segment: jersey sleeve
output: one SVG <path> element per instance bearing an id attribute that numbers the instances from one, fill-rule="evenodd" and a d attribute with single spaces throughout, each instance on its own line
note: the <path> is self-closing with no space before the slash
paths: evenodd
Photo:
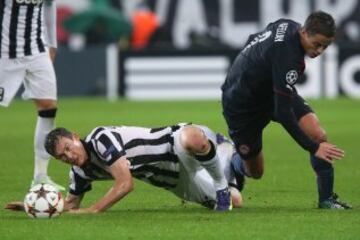
<path id="1" fill-rule="evenodd" d="M 95 151 L 99 158 L 108 166 L 110 166 L 117 160 L 121 157 L 125 155 L 124 147 L 122 141 L 120 134 L 112 131 L 108 129 L 106 129 L 101 132 L 96 139 L 92 139 L 92 143 Z"/>
<path id="2" fill-rule="evenodd" d="M 301 73 L 301 58 L 297 56 L 296 51 L 292 51 L 290 47 L 285 45 L 285 43 L 282 43 L 274 49 L 272 56 L 273 91 L 274 93 L 274 114 L 277 119 L 297 143 L 303 148 L 311 153 L 315 153 L 319 147 L 318 143 L 311 140 L 300 128 L 292 108 L 291 101 L 296 92 L 294 85 L 298 79 Z"/>
<path id="3" fill-rule="evenodd" d="M 295 93 L 294 86 L 302 73 L 301 64 L 303 58 L 298 55 L 291 47 L 282 42 L 276 45 L 275 46 L 272 52 L 271 59 L 272 57 L 272 71 L 273 85 L 273 89 L 276 94 L 280 94 L 288 96 L 290 99 Z"/>
<path id="4" fill-rule="evenodd" d="M 56 24 L 56 15 L 57 17 L 56 8 L 56 2 L 53 0 L 46 0 L 44 4 L 44 13 L 45 29 L 45 41 L 48 46 L 51 47 L 57 48 L 57 43 Z"/>
<path id="5" fill-rule="evenodd" d="M 82 169 L 76 166 L 74 166 L 70 169 L 69 176 L 69 180 L 70 178 L 69 185 L 69 193 L 73 194 L 74 195 L 80 195 L 86 192 L 91 190 L 92 188 L 91 184 L 91 180 L 86 178 L 85 175 L 85 174 Z"/>

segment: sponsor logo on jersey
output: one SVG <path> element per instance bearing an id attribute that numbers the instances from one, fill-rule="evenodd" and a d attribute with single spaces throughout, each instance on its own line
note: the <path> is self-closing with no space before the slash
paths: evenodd
<path id="1" fill-rule="evenodd" d="M 290 85 L 291 85 L 295 84 L 298 78 L 298 74 L 296 70 L 291 70 L 287 72 L 286 77 L 286 82 Z"/>
<path id="2" fill-rule="evenodd" d="M 275 37 L 274 42 L 279 42 L 284 41 L 285 34 L 288 27 L 288 23 L 283 23 L 279 25 L 276 30 L 276 34 Z"/>
<path id="3" fill-rule="evenodd" d="M 13 1 L 19 5 L 38 5 L 42 4 L 44 0 L 15 0 Z"/>
<path id="4" fill-rule="evenodd" d="M 114 145 L 112 145 L 101 155 L 105 158 L 107 158 L 109 155 L 117 152 L 117 150 Z"/>

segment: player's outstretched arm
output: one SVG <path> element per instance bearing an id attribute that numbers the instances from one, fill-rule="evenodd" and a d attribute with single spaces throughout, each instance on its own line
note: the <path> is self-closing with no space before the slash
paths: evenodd
<path id="1" fill-rule="evenodd" d="M 128 161 L 125 157 L 121 157 L 110 166 L 110 170 L 115 182 L 108 192 L 106 193 L 104 197 L 99 200 L 99 201 L 88 208 L 82 208 L 74 210 L 70 209 L 69 212 L 72 213 L 97 213 L 102 212 L 114 205 L 117 202 L 126 195 L 133 190 L 133 182 L 131 173 L 129 169 Z"/>
<path id="2" fill-rule="evenodd" d="M 23 211 L 25 210 L 23 202 L 18 201 L 14 201 L 14 202 L 7 203 L 4 208 L 9 210 L 16 211 Z"/>
<path id="3" fill-rule="evenodd" d="M 68 194 L 64 201 L 64 207 L 63 211 L 67 211 L 71 209 L 75 209 L 79 208 L 81 201 L 84 195 L 85 194 L 78 196 L 70 194 Z M 10 202 L 5 205 L 4 209 L 7 209 L 13 211 L 25 211 L 24 204 L 23 202 L 17 201 L 12 201 L 14 202 Z"/>
<path id="4" fill-rule="evenodd" d="M 315 154 L 315 156 L 319 158 L 332 164 L 334 161 L 335 160 L 339 160 L 343 158 L 345 154 L 343 150 L 338 148 L 334 145 L 330 143 L 326 142 L 321 142 L 323 143 L 320 143 L 319 147 Z"/>

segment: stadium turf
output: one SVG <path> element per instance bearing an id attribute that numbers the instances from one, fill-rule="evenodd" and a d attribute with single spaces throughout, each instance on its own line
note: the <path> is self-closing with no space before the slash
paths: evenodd
<path id="1" fill-rule="evenodd" d="M 215 213 L 195 204 L 183 203 L 169 192 L 135 181 L 135 189 L 130 195 L 103 214 L 93 215 L 77 215 L 63 214 L 59 218 L 50 220 L 32 220 L 24 214 L 0 209 L 0 239 L 62 239 L 229 239 L 352 239 L 360 239 L 360 176 L 359 169 L 360 153 L 359 149 L 360 121 L 359 100 L 338 99 L 310 101 L 328 134 L 330 140 L 347 151 L 345 159 L 335 164 L 336 190 L 340 197 L 353 205 L 354 209 L 347 211 L 318 210 L 314 174 L 311 169 L 307 153 L 297 145 L 279 124 L 273 123 L 264 131 L 265 174 L 260 181 L 251 180 L 247 182 L 243 194 L 245 207 L 228 213 Z M 94 127 L 100 125 L 136 125 L 153 127 L 182 122 L 189 122 L 205 124 L 217 131 L 226 132 L 226 127 L 221 114 L 220 102 L 210 101 L 192 102 L 137 102 L 121 101 L 110 103 L 103 99 L 95 98 L 83 98 L 81 99 L 60 99 L 57 126 L 64 126 L 76 131 L 82 136 Z M 33 134 L 36 115 L 32 103 L 16 100 L 8 109 L 0 108 L 0 162 L 0 204 L 2 208 L 10 200 L 22 200 L 30 184 L 33 170 Z M 59 183 L 66 185 L 69 167 L 52 159 L 49 172 L 53 179 Z M 111 182 L 98 182 L 93 185 L 93 191 L 87 194 L 83 202 L 83 206 L 88 206 L 103 195 L 111 185 Z"/>

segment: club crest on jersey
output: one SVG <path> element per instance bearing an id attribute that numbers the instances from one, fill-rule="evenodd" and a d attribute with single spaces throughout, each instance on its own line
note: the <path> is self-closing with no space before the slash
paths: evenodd
<path id="1" fill-rule="evenodd" d="M 19 5 L 38 5 L 42 4 L 44 0 L 15 0 L 15 2 Z"/>
<path id="2" fill-rule="evenodd" d="M 291 85 L 295 84 L 298 78 L 298 74 L 296 70 L 289 70 L 291 71 L 287 72 L 286 77 L 286 82 L 290 85 Z"/>
<path id="3" fill-rule="evenodd" d="M 107 158 L 110 154 L 115 153 L 116 153 L 117 150 L 114 145 L 112 145 L 101 155 L 105 158 Z"/>
<path id="4" fill-rule="evenodd" d="M 239 150 L 241 154 L 248 154 L 250 151 L 250 147 L 248 146 L 249 145 L 243 144 L 239 146 Z"/>

